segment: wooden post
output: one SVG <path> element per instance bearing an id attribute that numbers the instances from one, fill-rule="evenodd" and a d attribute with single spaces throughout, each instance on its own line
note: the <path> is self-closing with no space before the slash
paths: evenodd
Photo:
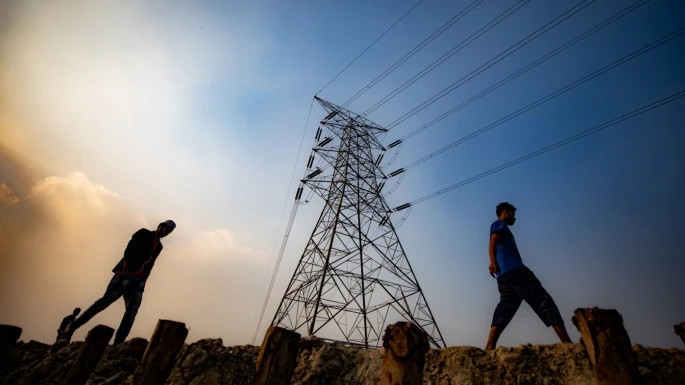
<path id="1" fill-rule="evenodd" d="M 383 349 L 381 350 L 382 364 L 380 376 L 380 385 L 422 385 L 423 371 L 425 363 L 425 355 L 429 349 L 429 343 L 425 334 L 417 327 L 413 324 L 408 322 L 398 322 L 386 328 L 383 338 Z"/>
<path id="2" fill-rule="evenodd" d="M 270 326 L 265 335 L 260 351 L 256 365 L 256 373 L 254 385 L 290 385 L 296 364 L 299 347 L 300 334 L 280 327 Z"/>
<path id="3" fill-rule="evenodd" d="M 641 379 L 638 368 L 637 359 L 631 345 L 630 339 L 623 325 L 622 316 L 614 309 L 605 310 L 595 307 L 591 309 L 576 309 L 574 313 L 573 322 L 580 332 L 583 341 L 594 369 L 595 377 L 600 385 L 637 385 L 641 383 Z"/>
<path id="4" fill-rule="evenodd" d="M 80 353 L 76 361 L 68 373 L 62 385 L 84 385 L 92 373 L 95 369 L 103 354 L 115 330 L 105 325 L 98 325 L 88 332 Z"/>
<path id="5" fill-rule="evenodd" d="M 676 334 L 680 337 L 684 344 L 685 342 L 685 322 L 681 322 L 680 324 L 674 325 L 674 330 Z"/>
<path id="6" fill-rule="evenodd" d="M 178 353 L 181 349 L 189 331 L 183 323 L 167 320 L 159 320 L 155 330 L 147 347 L 140 363 L 134 374 L 132 385 L 163 385 L 168 377 L 174 365 Z"/>
<path id="7" fill-rule="evenodd" d="M 0 325 L 0 351 L 4 351 L 8 346 L 15 344 L 20 337 L 23 330 L 19 327 L 10 325 Z"/>

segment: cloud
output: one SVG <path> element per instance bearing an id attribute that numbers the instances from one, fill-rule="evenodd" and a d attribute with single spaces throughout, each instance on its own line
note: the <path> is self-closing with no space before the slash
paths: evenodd
<path id="1" fill-rule="evenodd" d="M 3 183 L 0 183 L 0 203 L 9 204 L 7 205 L 15 204 L 19 202 L 19 200 L 15 195 L 11 188 L 9 188 L 5 182 L 1 182 Z"/>
<path id="2" fill-rule="evenodd" d="M 193 189 L 211 192 L 207 185 L 221 177 L 241 172 L 233 147 L 236 128 L 232 122 L 240 121 L 232 112 L 243 95 L 236 90 L 265 82 L 254 68 L 266 50 L 268 38 L 257 30 L 246 36 L 240 29 L 246 25 L 260 25 L 257 6 L 243 7 L 228 4 L 234 17 L 230 22 L 216 18 L 209 8 L 183 4 L 135 3 L 97 3 L 85 1 L 57 1 L 53 2 L 10 2 L 6 6 L 4 33 L 0 37 L 0 134 L 6 146 L 50 170 L 49 175 L 59 175 L 76 169 L 99 178 L 135 202 L 144 202 L 161 210 L 173 203 L 174 197 Z M 221 114 L 229 120 L 218 123 L 209 114 L 219 99 Z M 207 164 L 223 164 L 220 173 Z M 209 87 L 217 85 L 223 90 L 220 95 Z"/>
<path id="3" fill-rule="evenodd" d="M 123 197 L 100 184 L 93 182 L 84 173 L 74 173 L 65 177 L 52 176 L 39 180 L 24 198 L 15 197 L 4 182 L 0 191 L 7 191 L 13 203 L 0 205 L 0 286 L 0 322 L 18 325 L 24 329 L 23 340 L 34 339 L 50 342 L 59 321 L 75 307 L 86 308 L 103 293 L 111 274 L 111 269 L 121 256 L 131 234 L 139 228 L 167 218 L 148 219 L 144 213 L 134 211 Z M 192 330 L 190 338 L 223 337 L 227 341 L 246 343 L 246 335 L 252 333 L 253 317 L 259 302 L 252 294 L 258 291 L 262 282 L 253 278 L 262 274 L 267 255 L 257 247 L 243 242 L 227 228 L 202 229 L 179 219 L 177 230 L 164 240 L 165 247 L 148 282 L 143 303 L 131 335 L 149 338 L 158 318 L 169 318 L 188 323 Z M 75 335 L 76 339 L 82 338 L 89 329 L 100 322 L 117 328 L 123 311 L 123 304 L 116 302 Z"/>

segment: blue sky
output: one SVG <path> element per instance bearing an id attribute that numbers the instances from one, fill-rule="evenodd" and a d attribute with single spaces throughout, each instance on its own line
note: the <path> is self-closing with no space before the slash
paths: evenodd
<path id="1" fill-rule="evenodd" d="M 323 110 L 314 104 L 299 160 L 295 163 L 313 95 L 416 2 L 411 1 L 262 3 L 230 2 L 124 4 L 67 2 L 6 2 L 0 21 L 0 94 L 3 201 L 0 240 L 5 275 L 0 322 L 24 326 L 24 337 L 51 340 L 55 324 L 75 306 L 86 306 L 100 295 L 127 239 L 141 225 L 150 226 L 171 216 L 179 223 L 151 277 L 133 334 L 148 337 L 157 318 L 169 317 L 189 323 L 192 339 L 221 336 L 226 344 L 250 343 L 284 226 L 282 208 L 290 203 L 295 190 L 287 191 L 292 173 L 301 176 Z M 513 230 L 524 260 L 557 301 L 573 339 L 579 337 L 570 320 L 574 308 L 596 306 L 620 310 L 633 343 L 664 347 L 679 346 L 671 326 L 685 319 L 682 246 L 678 222 L 685 212 L 679 203 L 685 183 L 683 103 L 682 99 L 416 206 L 397 230 L 448 345 L 483 345 L 498 296 L 495 281 L 488 276 L 487 235 L 497 202 L 510 201 L 519 208 Z M 411 201 L 662 98 L 685 89 L 685 38 L 680 36 L 639 57 L 408 171 L 400 187 L 387 198 L 392 207 Z M 389 171 L 404 166 L 684 26 L 685 6 L 679 1 L 653 0 L 588 38 L 407 141 Z M 577 3 L 532 1 L 367 117 L 383 127 Z M 387 133 L 387 145 L 630 5 L 625 2 L 599 0 Z M 338 105 L 344 102 L 471 2 L 426 0 L 318 95 Z M 357 113 L 366 109 L 515 2 L 487 0 L 348 107 Z M 270 319 L 324 203 L 314 199 L 299 211 L 265 318 Z M 556 342 L 556 338 L 524 304 L 499 342 L 504 345 Z M 92 322 L 118 323 L 121 309 L 114 307 Z M 42 283 L 13 299 L 21 284 L 39 278 Z M 44 248 L 64 253 L 54 269 L 39 269 L 54 262 Z M 44 249 L 24 239 L 38 236 Z"/>

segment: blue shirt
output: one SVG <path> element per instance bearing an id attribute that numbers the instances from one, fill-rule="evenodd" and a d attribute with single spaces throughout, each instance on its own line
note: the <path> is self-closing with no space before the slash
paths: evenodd
<path id="1" fill-rule="evenodd" d="M 509 228 L 504 220 L 497 220 L 491 225 L 490 234 L 498 234 L 500 239 L 496 246 L 496 259 L 500 270 L 498 276 L 517 268 L 524 267 L 514 237 Z"/>

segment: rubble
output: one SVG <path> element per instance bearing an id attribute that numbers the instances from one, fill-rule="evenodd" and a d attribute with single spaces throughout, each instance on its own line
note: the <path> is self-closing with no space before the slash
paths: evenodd
<path id="1" fill-rule="evenodd" d="M 489 352 L 474 347 L 458 346 L 442 349 L 431 349 L 426 356 L 423 383 L 427 385 L 523 384 L 566 385 L 591 385 L 595 383 L 590 361 L 582 344 L 557 344 L 553 345 L 521 345 L 517 347 L 501 347 Z M 302 339 L 292 385 L 378 385 L 382 357 L 377 349 L 366 350 L 335 343 Z M 255 374 L 255 365 L 259 352 L 259 347 L 248 345 L 225 347 L 221 339 L 205 339 L 183 346 L 166 385 L 251 385 Z M 60 385 L 77 357 L 83 342 L 59 343 L 52 346 L 34 341 L 18 343 L 5 352 L 0 363 L 0 385 Z M 637 355 L 641 375 L 645 385 L 685 385 L 685 350 L 652 348 L 636 345 L 632 348 Z M 147 343 L 146 339 L 134 338 L 116 347 L 109 346 L 87 385 L 130 384 L 134 373 L 144 353 Z"/>

